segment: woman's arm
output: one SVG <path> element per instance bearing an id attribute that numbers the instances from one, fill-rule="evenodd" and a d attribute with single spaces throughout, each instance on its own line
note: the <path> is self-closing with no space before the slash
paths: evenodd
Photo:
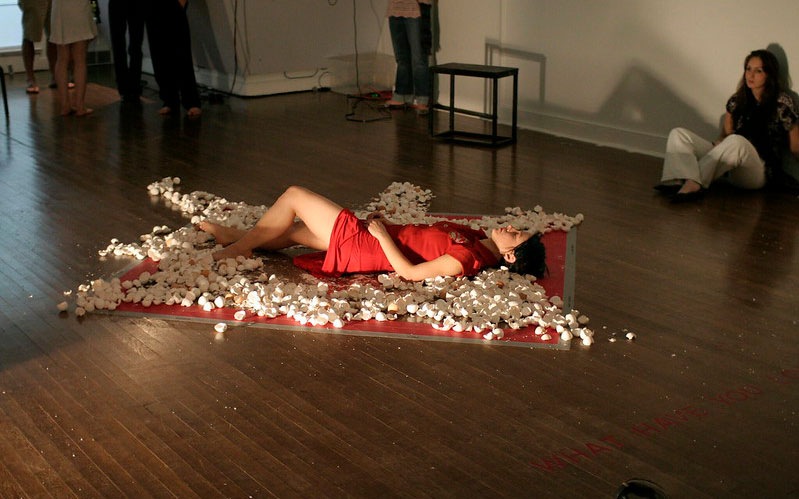
<path id="1" fill-rule="evenodd" d="M 431 277 L 460 275 L 463 271 L 462 265 L 452 255 L 444 255 L 429 261 L 418 264 L 412 264 L 399 249 L 386 230 L 384 225 L 378 220 L 371 220 L 368 227 L 370 233 L 377 239 L 389 262 L 400 277 L 413 281 L 419 281 Z"/>
<path id="2" fill-rule="evenodd" d="M 375 211 L 368 214 L 365 220 L 368 222 L 372 220 L 377 220 L 381 221 L 385 225 L 395 225 L 387 219 L 382 211 Z"/>
<path id="3" fill-rule="evenodd" d="M 799 160 L 799 124 L 794 124 L 789 131 L 789 140 L 790 150 L 793 155 Z"/>
<path id="4" fill-rule="evenodd" d="M 724 119 L 722 131 L 721 135 L 719 139 L 712 144 L 717 145 L 722 141 L 728 136 L 734 133 L 733 124 L 733 119 L 731 113 L 726 112 Z"/>

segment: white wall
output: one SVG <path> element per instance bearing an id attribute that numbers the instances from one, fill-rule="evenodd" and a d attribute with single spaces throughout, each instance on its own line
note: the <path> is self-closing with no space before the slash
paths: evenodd
<path id="1" fill-rule="evenodd" d="M 386 0 L 261 0 L 190 0 L 188 12 L 192 33 L 192 47 L 195 64 L 198 68 L 198 81 L 228 91 L 233 83 L 234 65 L 234 25 L 236 29 L 236 51 L 239 62 L 234 93 L 245 95 L 262 95 L 272 93 L 308 89 L 320 86 L 330 86 L 329 71 L 332 57 L 355 54 L 355 36 L 354 13 L 357 26 L 358 52 L 363 55 L 375 53 L 382 30 L 388 28 L 385 24 Z M 236 4 L 239 9 L 234 17 Z"/>
<path id="2" fill-rule="evenodd" d="M 714 136 L 727 98 L 732 94 L 741 75 L 743 58 L 751 50 L 777 43 L 787 56 L 790 71 L 799 63 L 799 4 L 794 0 L 766 0 L 762 2 L 728 0 L 439 0 L 440 42 L 437 62 L 492 63 L 520 68 L 520 126 L 627 149 L 661 154 L 669 128 L 680 125 Z M 484 87 L 478 80 L 463 85 L 456 81 L 456 105 L 484 111 Z M 500 115 L 509 122 L 510 86 L 502 85 Z M 546 58 L 544 88 L 539 85 L 540 64 L 535 61 Z M 441 98 L 446 98 L 448 89 L 442 84 Z M 489 51 L 491 44 L 501 47 Z"/>

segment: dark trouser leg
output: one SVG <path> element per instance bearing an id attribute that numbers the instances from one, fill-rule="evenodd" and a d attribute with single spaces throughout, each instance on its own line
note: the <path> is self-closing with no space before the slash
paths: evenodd
<path id="1" fill-rule="evenodd" d="M 128 64 L 126 50 L 126 13 L 127 7 L 124 0 L 109 0 L 108 9 L 110 36 L 114 63 L 115 75 L 119 94 L 124 97 L 129 93 L 128 83 L 129 79 Z"/>
<path id="2" fill-rule="evenodd" d="M 413 85 L 411 61 L 411 49 L 408 40 L 406 28 L 406 18 L 394 17 L 389 17 L 389 24 L 395 58 L 397 64 L 394 89 L 395 99 L 400 100 L 411 99 L 413 95 Z"/>
<path id="3" fill-rule="evenodd" d="M 189 109 L 195 107 L 200 107 L 200 99 L 195 77 L 191 47 L 191 38 L 190 31 L 185 9 L 180 8 L 175 20 L 174 27 L 174 35 L 175 73 L 177 77 L 177 83 L 184 108 Z"/>
<path id="4" fill-rule="evenodd" d="M 419 104 L 427 105 L 427 101 L 430 95 L 430 79 L 427 54 L 423 52 L 422 39 L 421 22 L 420 18 L 414 18 L 410 19 L 406 19 L 406 34 L 411 54 L 412 77 L 414 92 Z"/>
<path id="5" fill-rule="evenodd" d="M 179 6 L 178 1 L 170 2 L 159 0 L 150 0 L 147 4 L 147 10 L 145 17 L 149 46 L 156 82 L 159 88 L 159 95 L 164 105 L 175 111 L 179 105 L 179 97 L 173 74 L 170 58 L 171 51 L 170 22 L 170 12 L 173 8 L 172 3 Z"/>
<path id="6" fill-rule="evenodd" d="M 129 43 L 128 47 L 129 63 L 129 92 L 132 97 L 139 97 L 141 93 L 142 46 L 144 33 L 144 9 L 142 8 L 140 0 L 127 0 L 127 16 Z"/>

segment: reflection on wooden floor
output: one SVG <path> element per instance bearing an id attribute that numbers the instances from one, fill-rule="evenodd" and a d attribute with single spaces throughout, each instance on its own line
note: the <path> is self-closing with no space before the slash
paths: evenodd
<path id="1" fill-rule="evenodd" d="M 0 497 L 52 497 L 444 496 L 611 497 L 623 480 L 635 477 L 656 481 L 673 497 L 791 497 L 797 494 L 799 360 L 797 342 L 797 197 L 789 194 L 715 188 L 698 204 L 673 206 L 652 191 L 660 170 L 659 159 L 521 130 L 518 145 L 495 150 L 458 146 L 429 140 L 425 120 L 410 112 L 393 112 L 391 120 L 364 124 L 345 121 L 346 98 L 332 93 L 303 93 L 206 105 L 201 120 L 158 116 L 158 102 L 130 106 L 112 99 L 115 91 L 92 86 L 89 93 L 97 112 L 85 119 L 59 118 L 45 92 L 35 99 L 24 94 L 24 78 L 9 79 L 10 121 L 0 127 L 0 427 Z M 184 218 L 147 195 L 145 185 L 167 175 L 181 176 L 185 190 L 205 190 L 248 203 L 269 203 L 289 184 L 300 183 L 353 207 L 393 181 L 409 181 L 435 191 L 435 212 L 498 213 L 506 206 L 542 206 L 547 210 L 582 214 L 575 305 L 591 317 L 598 341 L 593 347 L 556 351 L 328 335 L 242 328 L 218 344 L 209 325 L 140 318 L 59 316 L 55 307 L 63 291 L 89 279 L 123 269 L 127 261 L 100 261 L 96 254 L 114 237 L 130 242 L 156 225 L 183 225 Z M 629 331 L 637 333 L 635 342 L 607 340 Z M 480 129 L 482 124 L 464 117 L 458 128 Z"/>

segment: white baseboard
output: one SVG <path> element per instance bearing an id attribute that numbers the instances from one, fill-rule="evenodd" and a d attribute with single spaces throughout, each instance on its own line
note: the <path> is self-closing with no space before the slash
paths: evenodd
<path id="1" fill-rule="evenodd" d="M 538 131 L 566 138 L 658 157 L 663 157 L 667 138 L 665 135 L 661 135 L 633 130 L 585 120 L 538 112 L 518 110 L 518 127 Z M 510 124 L 509 120 L 506 124 Z"/>
<path id="2" fill-rule="evenodd" d="M 313 69 L 303 72 L 279 73 L 252 75 L 237 75 L 234 82 L 234 76 L 207 69 L 199 68 L 194 72 L 198 83 L 217 90 L 239 96 L 246 97 L 264 96 L 284 93 L 304 91 L 318 89 L 324 86 L 324 80 L 326 76 L 326 68 Z"/>
<path id="3" fill-rule="evenodd" d="M 255 75 L 237 75 L 234 83 L 234 76 L 203 68 L 195 68 L 195 77 L 198 84 L 224 92 L 243 97 L 254 97 L 302 91 L 312 90 L 328 86 L 326 81 L 328 76 L 327 69 L 323 68 L 312 69 L 304 72 L 278 73 Z M 143 72 L 153 75 L 152 61 L 148 56 L 143 58 Z"/>

